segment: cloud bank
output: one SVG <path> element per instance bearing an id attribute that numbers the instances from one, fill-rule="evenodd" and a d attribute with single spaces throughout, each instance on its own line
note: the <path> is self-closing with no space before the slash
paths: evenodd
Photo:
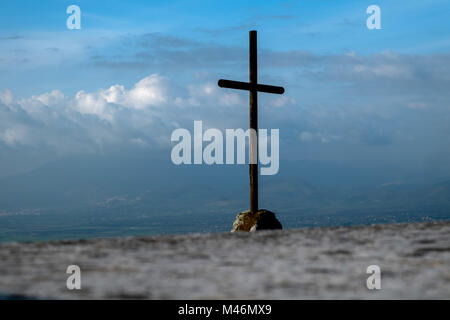
<path id="1" fill-rule="evenodd" d="M 280 128 L 281 153 L 315 160 L 330 160 L 353 162 L 380 163 L 388 161 L 397 166 L 413 163 L 418 166 L 448 169 L 450 134 L 450 95 L 448 91 L 450 84 L 450 54 L 410 55 L 387 52 L 366 56 L 359 55 L 354 52 L 323 55 L 303 51 L 274 52 L 265 50 L 261 54 L 261 81 L 286 86 L 286 96 L 260 95 L 260 128 Z M 206 128 L 246 128 L 248 124 L 248 93 L 217 88 L 216 73 L 192 71 L 190 78 L 178 78 L 172 73 L 153 73 L 128 86 L 119 83 L 99 90 L 81 90 L 70 96 L 58 89 L 24 98 L 16 98 L 8 88 L 0 92 L 0 151 L 25 155 L 31 150 L 36 153 L 63 155 L 102 152 L 121 152 L 130 148 L 155 152 L 166 152 L 171 147 L 170 134 L 176 128 L 192 129 L 193 120 L 202 120 Z M 164 57 L 162 63 L 176 64 L 180 57 L 195 57 L 194 65 L 208 59 L 207 65 L 219 58 L 213 53 L 219 50 L 197 50 L 198 43 L 177 39 L 149 36 L 155 46 L 159 56 Z M 223 68 L 230 62 L 236 62 L 237 54 L 220 56 Z M 108 57 L 97 57 L 96 62 L 108 62 Z M 141 39 L 138 49 L 150 44 Z M 131 61 L 139 55 L 133 54 L 124 60 Z M 164 55 L 165 50 L 172 51 L 172 55 Z M 189 58 L 181 63 L 189 65 Z M 137 58 L 136 62 L 142 62 L 146 59 Z M 437 164 L 433 158 L 441 159 Z"/>
<path id="2" fill-rule="evenodd" d="M 79 91 L 72 97 L 65 96 L 63 92 L 56 89 L 50 92 L 25 98 L 14 98 L 13 93 L 7 89 L 0 92 L 0 142 L 5 146 L 13 149 L 34 148 L 47 148 L 61 154 L 66 154 L 101 151 L 107 148 L 117 149 L 124 146 L 147 147 L 158 147 L 170 145 L 170 130 L 178 127 L 183 120 L 195 119 L 189 115 L 200 117 L 206 106 L 214 105 L 215 108 L 236 106 L 242 104 L 241 97 L 236 93 L 221 91 L 212 83 L 190 85 L 176 92 L 177 84 L 172 84 L 170 80 L 158 74 L 152 74 L 140 80 L 130 89 L 118 84 L 93 92 Z"/>

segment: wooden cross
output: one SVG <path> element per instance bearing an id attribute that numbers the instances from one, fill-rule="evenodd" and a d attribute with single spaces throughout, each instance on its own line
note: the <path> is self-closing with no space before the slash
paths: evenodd
<path id="1" fill-rule="evenodd" d="M 219 87 L 244 90 L 248 90 L 250 93 L 250 129 L 254 129 L 257 134 L 258 127 L 257 120 L 257 91 L 276 94 L 284 94 L 284 88 L 282 87 L 268 85 L 258 84 L 257 79 L 257 32 L 253 30 L 249 32 L 249 82 L 244 82 L 220 79 L 218 82 Z M 250 152 L 255 149 L 257 154 L 253 155 L 257 161 L 249 164 L 250 188 L 250 212 L 255 214 L 258 210 L 258 142 L 258 138 L 251 134 L 249 135 L 250 143 Z M 252 159 L 252 154 L 250 154 L 250 159 Z"/>

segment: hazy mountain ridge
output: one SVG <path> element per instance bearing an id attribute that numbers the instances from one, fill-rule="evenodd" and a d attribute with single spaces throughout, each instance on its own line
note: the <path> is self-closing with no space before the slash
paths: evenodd
<path id="1" fill-rule="evenodd" d="M 33 171 L 0 179 L 0 240 L 39 238 L 43 233 L 47 237 L 53 233 L 68 237 L 103 235 L 118 235 L 140 233 L 178 233 L 202 231 L 227 231 L 236 213 L 248 207 L 248 166 L 175 166 L 167 159 L 157 159 L 146 156 L 90 156 L 86 157 L 75 157 L 47 164 Z M 320 184 L 302 180 L 302 172 L 308 170 L 304 162 L 299 170 L 287 167 L 275 176 L 261 177 L 260 196 L 260 206 L 276 211 L 286 228 L 316 225 L 358 224 L 382 222 L 398 222 L 450 218 L 450 180 L 425 185 L 407 184 L 396 184 L 365 186 L 335 186 L 339 181 L 332 184 Z M 313 173 L 314 167 L 309 172 L 310 178 L 321 173 Z M 73 235 L 69 230 L 75 230 Z"/>

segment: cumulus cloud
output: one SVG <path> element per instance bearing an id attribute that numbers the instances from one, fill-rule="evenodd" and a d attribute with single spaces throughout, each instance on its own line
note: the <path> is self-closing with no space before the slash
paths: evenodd
<path id="1" fill-rule="evenodd" d="M 167 88 L 167 80 L 157 74 L 154 74 L 144 78 L 135 84 L 134 87 L 128 90 L 122 85 L 114 85 L 107 89 L 103 89 L 96 92 L 90 93 L 83 91 L 78 92 L 72 102 L 75 109 L 82 114 L 90 114 L 95 115 L 104 120 L 113 121 L 115 112 L 117 112 L 117 106 L 121 106 L 125 108 L 137 109 L 141 110 L 153 107 L 161 107 L 165 105 L 169 102 L 169 94 Z"/>
<path id="2" fill-rule="evenodd" d="M 191 120 L 204 118 L 204 110 L 210 110 L 211 118 L 221 112 L 220 108 L 237 106 L 242 103 L 241 97 L 235 93 L 217 89 L 217 85 L 208 82 L 189 85 L 185 93 L 170 89 L 177 86 L 166 78 L 155 73 L 140 80 L 130 88 L 118 84 L 92 92 L 79 91 L 72 97 L 65 96 L 61 91 L 56 90 L 27 98 L 14 99 L 12 92 L 8 89 L 0 93 L 0 140 L 6 146 L 13 147 L 26 146 L 50 148 L 63 154 L 102 150 L 106 148 L 119 148 L 125 145 L 129 147 L 150 148 L 170 144 L 170 130 L 183 124 L 187 126 Z"/>

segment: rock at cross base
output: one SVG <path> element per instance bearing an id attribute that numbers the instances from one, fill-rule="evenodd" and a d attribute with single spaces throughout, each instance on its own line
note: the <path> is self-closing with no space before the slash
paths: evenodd
<path id="1" fill-rule="evenodd" d="M 277 219 L 274 213 L 268 210 L 260 209 L 254 214 L 248 210 L 240 213 L 236 217 L 231 232 L 243 231 L 244 232 L 263 230 L 267 230 L 282 229 L 282 225 Z"/>

